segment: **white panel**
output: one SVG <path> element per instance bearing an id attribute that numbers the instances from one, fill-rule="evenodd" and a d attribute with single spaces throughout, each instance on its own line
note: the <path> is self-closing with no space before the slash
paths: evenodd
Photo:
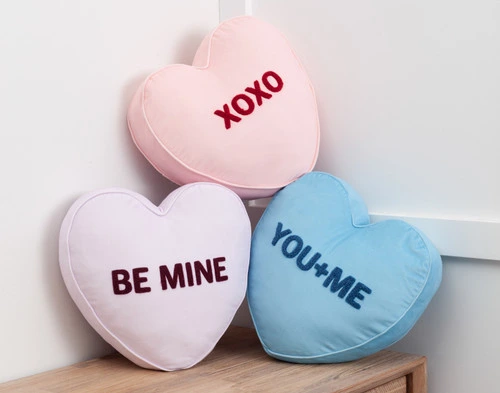
<path id="1" fill-rule="evenodd" d="M 472 218 L 468 219 L 463 217 L 459 218 L 448 217 L 438 218 L 421 217 L 415 216 L 371 213 L 371 222 L 375 223 L 389 219 L 401 219 L 418 228 L 433 242 L 441 255 L 496 260 L 500 260 L 500 248 L 498 242 L 500 238 L 500 221 L 477 221 Z"/>
<path id="2" fill-rule="evenodd" d="M 428 393 L 499 393 L 498 379 L 500 343 L 498 328 L 500 321 L 497 302 L 499 294 L 500 271 L 496 262 L 475 260 L 455 259 L 445 259 L 443 269 L 443 280 L 440 288 L 422 317 L 404 339 L 390 349 L 425 355 L 428 360 Z"/>
<path id="3" fill-rule="evenodd" d="M 253 14 L 274 24 L 286 34 L 306 67 L 316 88 L 322 127 L 322 144 L 317 168 L 346 179 L 366 201 L 374 221 L 399 216 L 423 229 L 444 254 L 500 259 L 500 178 L 497 173 L 500 163 L 500 156 L 497 152 L 500 140 L 500 73 L 500 2 L 493 0 L 463 1 L 440 0 L 408 1 L 387 0 L 356 2 L 344 0 L 253 0 Z M 424 355 L 428 358 L 429 392 L 497 392 L 500 347 L 498 302 L 500 273 L 498 262 L 472 259 L 444 258 L 443 282 L 428 309 L 407 336 L 393 348 Z M 242 309 L 239 324 L 252 324 L 249 317 Z"/>
<path id="4" fill-rule="evenodd" d="M 500 221 L 489 220 L 480 220 L 475 217 L 430 217 L 414 216 L 406 214 L 370 213 L 370 222 L 375 223 L 390 219 L 400 219 L 418 228 L 429 237 L 437 248 L 440 254 L 446 256 L 455 256 L 467 258 L 474 258 L 496 260 L 500 260 L 500 247 L 499 243 L 500 235 Z M 272 198 L 263 198 L 261 199 L 248 201 L 247 206 L 251 209 L 265 209 Z"/>
<path id="5" fill-rule="evenodd" d="M 219 13 L 220 17 L 219 18 L 221 22 L 230 18 L 242 15 L 252 15 L 252 0 L 219 0 L 219 8 L 220 6 Z"/>
<path id="6" fill-rule="evenodd" d="M 274 24 L 286 34 L 306 67 L 316 88 L 322 127 L 322 144 L 317 168 L 347 179 L 366 201 L 374 221 L 399 217 L 421 228 L 444 254 L 500 259 L 500 178 L 497 174 L 500 158 L 497 152 L 500 140 L 500 73 L 500 2 L 493 0 L 463 1 L 440 0 L 408 1 L 387 0 L 356 2 L 344 0 L 253 0 L 253 14 Z M 472 259 L 444 258 L 442 285 L 429 307 L 413 329 L 393 349 L 426 355 L 428 359 L 429 392 L 498 392 L 498 378 L 500 342 L 498 305 L 500 272 L 498 262 Z M 237 323 L 244 325 L 252 324 L 247 310 L 242 309 Z M 255 201 L 250 204 L 264 206 L 267 202 Z"/>
<path id="7" fill-rule="evenodd" d="M 500 242 L 490 242 L 500 234 L 500 178 L 497 173 L 500 166 L 500 156 L 497 151 L 500 144 L 500 72 L 500 3 L 495 0 L 484 0 L 472 2 L 441 1 L 405 2 L 394 0 L 372 1 L 362 3 L 337 0 L 311 0 L 306 3 L 296 0 L 253 0 L 253 15 L 272 22 L 285 33 L 309 72 L 317 93 L 322 131 L 320 154 L 316 169 L 329 172 L 348 181 L 364 198 L 370 211 L 403 217 L 424 217 L 423 223 L 443 243 L 446 254 L 485 258 L 497 258 L 500 254 Z M 460 228 L 449 232 L 449 226 L 441 221 L 443 217 L 451 217 Z M 475 237 L 464 235 L 477 230 Z M 464 247 L 464 239 L 471 244 Z"/>
<path id="8" fill-rule="evenodd" d="M 146 75 L 164 65 L 175 62 L 190 63 L 196 49 L 203 36 L 218 24 L 218 0 L 194 0 L 174 2 L 159 0 L 58 1 L 60 0 L 2 2 L 0 9 L 0 63 L 1 113 L 0 176 L 2 183 L 0 214 L 0 244 L 1 266 L 0 307 L 2 318 L 0 341 L 0 382 L 72 363 L 109 351 L 109 347 L 102 342 L 83 319 L 64 288 L 58 265 L 58 231 L 64 214 L 77 196 L 93 189 L 116 186 L 128 188 L 141 193 L 155 202 L 160 202 L 172 186 L 149 165 L 134 146 L 128 132 L 125 119 L 126 109 L 133 93 Z"/>

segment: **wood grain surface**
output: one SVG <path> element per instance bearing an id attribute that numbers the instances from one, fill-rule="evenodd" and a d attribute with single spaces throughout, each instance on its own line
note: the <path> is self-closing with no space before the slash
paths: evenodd
<path id="1" fill-rule="evenodd" d="M 374 355 L 357 361 L 339 364 L 322 364 L 310 365 L 286 363 L 267 356 L 263 350 L 253 329 L 235 327 L 231 327 L 216 346 L 210 355 L 197 365 L 187 370 L 171 372 L 153 371 L 140 368 L 118 354 L 88 361 L 71 366 L 5 383 L 0 385 L 0 392 L 25 393 L 80 393 L 97 392 L 115 393 L 192 392 L 237 393 L 244 392 L 259 393 L 270 392 L 283 393 L 304 392 L 311 393 L 426 393 L 426 357 L 390 351 L 382 351 Z"/>

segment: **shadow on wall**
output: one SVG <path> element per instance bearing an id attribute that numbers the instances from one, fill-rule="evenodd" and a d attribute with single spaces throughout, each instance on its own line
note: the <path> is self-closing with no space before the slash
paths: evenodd
<path id="1" fill-rule="evenodd" d="M 195 54 L 199 46 L 206 35 L 206 32 L 197 31 L 193 31 L 188 34 L 180 41 L 176 47 L 176 52 L 174 61 L 179 64 L 184 64 L 191 65 Z M 217 28 L 214 25 L 213 28 Z"/>
<path id="2" fill-rule="evenodd" d="M 253 323 L 251 319 L 247 298 L 245 297 L 232 322 L 233 325 L 245 327 L 253 327 Z M 259 220 L 265 209 L 264 208 L 248 207 L 248 205 L 246 209 L 250 219 L 252 231 L 253 232 Z"/>
<path id="3" fill-rule="evenodd" d="M 79 361 L 85 359 L 74 359 L 74 354 L 83 354 L 88 358 L 114 352 L 113 348 L 104 341 L 100 337 L 86 321 L 74 303 L 67 291 L 60 272 L 59 263 L 59 233 L 61 224 L 69 208 L 80 195 L 75 193 L 53 203 L 52 207 L 43 226 L 40 242 L 40 266 L 43 289 L 39 301 L 48 305 L 45 310 L 60 341 L 61 350 L 66 358 L 72 361 Z M 137 89 L 148 75 L 137 75 L 131 80 L 123 82 L 122 88 L 117 95 L 117 100 L 120 104 L 113 107 L 116 112 L 111 114 L 117 121 L 118 127 L 109 131 L 118 133 L 117 140 L 118 144 L 109 148 L 121 151 L 123 155 L 123 160 L 117 163 L 124 166 L 116 171 L 116 174 L 125 173 L 127 176 L 119 176 L 109 179 L 109 187 L 127 185 L 132 180 L 134 191 L 142 193 L 155 204 L 159 204 L 168 194 L 178 187 L 157 172 L 136 147 L 130 135 L 127 124 L 126 115 L 129 104 Z M 174 62 L 190 64 L 195 52 L 205 33 L 198 31 L 193 31 L 184 38 L 177 46 L 173 58 Z M 165 36 L 165 43 L 169 44 L 169 39 Z M 42 342 L 47 337 L 38 337 Z M 152 68 L 151 72 L 157 71 Z"/>
<path id="4" fill-rule="evenodd" d="M 48 312 L 52 313 L 51 318 L 65 352 L 70 354 L 77 353 L 81 354 L 85 353 L 89 358 L 114 352 L 113 348 L 106 343 L 100 337 L 86 321 L 74 303 L 66 289 L 59 267 L 59 233 L 61 224 L 70 206 L 78 196 L 59 206 L 50 215 L 44 231 L 42 261 L 43 266 L 42 281 L 45 285 L 45 292 L 49 302 Z M 39 337 L 40 341 L 45 338 Z"/>
<path id="5" fill-rule="evenodd" d="M 126 114 L 130 103 L 134 94 L 148 75 L 142 75 L 129 82 L 124 86 L 122 96 L 122 101 L 119 113 L 120 119 L 122 125 L 121 130 L 123 130 L 120 140 L 124 152 L 131 162 L 130 169 L 135 172 L 134 177 L 139 179 L 143 184 L 144 188 L 148 190 L 147 198 L 157 205 L 171 192 L 178 187 L 178 186 L 161 175 L 148 161 L 142 154 L 136 146 L 130 134 L 127 123 Z"/>
<path id="6" fill-rule="evenodd" d="M 428 374 L 429 392 L 497 392 L 499 363 L 497 354 L 500 347 L 500 339 L 497 331 L 500 320 L 498 310 L 498 283 L 500 279 L 500 266 L 498 261 L 469 259 L 452 257 L 443 257 L 443 278 L 441 286 L 426 310 L 407 336 L 389 349 L 425 355 L 428 359 Z M 482 375 L 478 379 L 478 369 Z"/>
<path id="7" fill-rule="evenodd" d="M 178 187 L 178 186 L 161 175 L 148 161 L 142 154 L 135 145 L 129 131 L 126 118 L 126 114 L 130 103 L 137 90 L 150 73 L 155 73 L 158 69 L 152 69 L 149 74 L 145 74 L 140 75 L 129 81 L 125 84 L 121 95 L 122 99 L 118 115 L 124 131 L 121 140 L 125 154 L 130 157 L 133 162 L 132 169 L 136 172 L 136 176 L 141 179 L 145 186 L 149 191 L 148 198 L 154 203 L 158 205 L 168 194 Z M 165 66 L 171 64 L 190 64 L 195 53 L 205 34 L 196 30 L 187 35 L 177 46 L 172 63 L 166 63 Z"/>

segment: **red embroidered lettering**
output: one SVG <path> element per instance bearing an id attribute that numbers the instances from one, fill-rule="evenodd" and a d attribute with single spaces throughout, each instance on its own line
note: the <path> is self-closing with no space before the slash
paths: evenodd
<path id="1" fill-rule="evenodd" d="M 148 281 L 146 277 L 141 276 L 142 273 L 146 273 L 149 269 L 146 267 L 141 267 L 132 269 L 132 281 L 129 271 L 125 269 L 119 269 L 111 271 L 112 279 L 113 291 L 115 295 L 120 295 L 129 294 L 133 289 L 135 293 L 146 293 L 151 291 L 151 287 L 142 286 L 142 282 L 143 283 Z"/>
<path id="2" fill-rule="evenodd" d="M 134 289 L 136 293 L 146 293 L 151 291 L 151 287 L 145 287 L 141 286 L 141 284 L 148 281 L 146 277 L 141 277 L 140 273 L 145 273 L 149 270 L 146 266 L 141 268 L 136 268 L 132 270 L 133 279 L 134 285 Z"/>
<path id="3" fill-rule="evenodd" d="M 263 98 L 268 99 L 272 97 L 272 94 L 266 92 L 261 89 L 259 83 L 256 79 L 256 81 L 254 81 L 254 88 L 250 87 L 246 87 L 245 91 L 254 95 L 258 106 L 262 105 L 263 99 L 262 101 Z"/>
<path id="4" fill-rule="evenodd" d="M 252 113 L 255 107 L 255 105 L 251 98 L 244 94 L 238 94 L 232 99 L 231 104 L 234 109 L 238 114 L 243 115 L 248 115 Z M 247 108 L 245 109 L 240 106 L 239 101 L 242 100 L 246 102 Z"/>
<path id="5" fill-rule="evenodd" d="M 211 260 L 207 258 L 206 263 L 206 269 L 200 261 L 195 261 L 194 263 L 194 267 L 196 278 L 196 284 L 201 286 L 202 280 L 201 276 L 204 275 L 203 276 L 208 283 L 212 283 L 213 281 L 213 276 L 211 264 L 210 265 Z"/>
<path id="6" fill-rule="evenodd" d="M 172 266 L 162 265 L 158 267 L 160 288 L 164 291 L 179 288 L 192 287 L 196 285 L 210 284 L 227 281 L 229 278 L 226 272 L 226 267 L 222 265 L 226 261 L 226 257 L 217 257 L 212 259 L 206 259 L 205 265 L 199 261 L 181 263 L 177 263 Z M 112 270 L 111 273 L 113 292 L 116 295 L 125 295 L 134 292 L 137 294 L 152 292 L 152 288 L 143 284 L 149 281 L 145 274 L 149 271 L 149 267 L 140 267 L 129 270 L 125 269 Z"/>
<path id="7" fill-rule="evenodd" d="M 194 285 L 192 268 L 190 262 L 186 262 L 188 263 L 185 263 L 185 269 L 187 278 L 188 286 L 190 287 Z"/>
<path id="8" fill-rule="evenodd" d="M 112 277 L 113 291 L 115 295 L 122 295 L 130 293 L 133 290 L 132 285 L 129 280 L 130 280 L 130 275 L 128 271 L 124 269 L 112 270 Z"/>
<path id="9" fill-rule="evenodd" d="M 263 83 L 267 89 L 274 93 L 278 92 L 282 90 L 284 84 L 283 81 L 280 76 L 276 73 L 272 71 L 266 71 L 268 72 L 264 73 L 262 79 Z M 276 86 L 273 86 L 269 81 L 270 76 L 274 79 Z"/>
<path id="10" fill-rule="evenodd" d="M 231 101 L 231 105 L 235 112 L 243 116 L 247 116 L 254 112 L 255 106 L 254 100 L 246 94 L 237 94 Z M 267 71 L 262 76 L 262 84 L 271 92 L 276 93 L 282 90 L 284 85 L 283 79 L 274 71 Z M 262 105 L 264 99 L 270 99 L 272 94 L 263 90 L 260 85 L 259 81 L 255 80 L 252 87 L 246 87 L 244 91 L 254 95 L 254 99 L 258 106 Z M 224 124 L 226 129 L 231 129 L 231 122 L 239 123 L 242 118 L 231 113 L 228 103 L 223 105 L 223 110 L 216 110 L 214 114 L 224 119 Z"/>
<path id="11" fill-rule="evenodd" d="M 181 262 L 174 265 L 173 276 L 170 272 L 167 266 L 165 265 L 160 266 L 159 269 L 161 284 L 162 290 L 166 290 L 168 288 L 167 283 L 173 289 L 175 289 L 179 283 L 181 288 L 185 287 L 185 280 Z"/>
<path id="12" fill-rule="evenodd" d="M 238 122 L 242 119 L 241 118 L 231 113 L 230 112 L 229 106 L 226 104 L 224 104 L 223 109 L 223 111 L 219 110 L 215 110 L 214 114 L 223 118 L 224 120 L 226 130 L 227 129 L 231 128 L 231 121 Z"/>
<path id="13" fill-rule="evenodd" d="M 227 274 L 223 273 L 226 269 L 222 264 L 226 261 L 226 257 L 217 257 L 212 259 L 206 259 L 205 266 L 199 261 L 181 263 L 177 263 L 173 266 L 173 270 L 165 265 L 159 266 L 161 289 L 163 290 L 190 287 L 197 285 L 201 285 L 205 282 L 209 284 L 216 282 L 220 282 L 227 281 L 229 278 Z"/>
<path id="14" fill-rule="evenodd" d="M 228 276 L 227 275 L 223 275 L 220 273 L 227 269 L 223 266 L 220 266 L 220 263 L 225 262 L 225 257 L 218 257 L 213 259 L 214 268 L 216 281 L 219 282 L 228 280 Z"/>

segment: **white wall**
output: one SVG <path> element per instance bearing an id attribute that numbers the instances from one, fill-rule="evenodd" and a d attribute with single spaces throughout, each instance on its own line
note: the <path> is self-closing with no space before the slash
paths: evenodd
<path id="1" fill-rule="evenodd" d="M 282 30 L 292 42 L 308 71 L 317 94 L 322 132 L 321 148 L 317 168 L 335 171 L 336 175 L 346 179 L 363 194 L 372 211 L 439 216 L 475 217 L 500 220 L 500 180 L 497 175 L 500 159 L 497 149 L 500 142 L 498 109 L 500 105 L 500 29 L 500 6 L 498 0 L 458 1 L 449 0 L 404 2 L 397 0 L 386 0 L 358 2 L 343 0 L 252 0 L 253 15 L 269 21 Z"/>
<path id="2" fill-rule="evenodd" d="M 444 258 L 443 279 L 441 287 L 422 317 L 406 337 L 392 348 L 392 349 L 426 355 L 428 359 L 428 373 L 429 393 L 470 393 L 474 392 L 489 393 L 496 393 L 500 391 L 498 383 L 498 374 L 500 367 L 500 338 L 498 326 L 500 325 L 499 301 L 500 297 L 500 261 L 473 260 L 454 258 Z"/>
<path id="3" fill-rule="evenodd" d="M 0 6 L 0 109 L 3 141 L 0 145 L 0 176 L 2 180 L 0 212 L 0 265 L 2 281 L 0 288 L 0 382 L 62 366 L 111 351 L 85 322 L 67 294 L 59 274 L 57 248 L 59 226 L 67 209 L 77 196 L 92 189 L 114 186 L 126 187 L 142 193 L 157 204 L 172 187 L 145 162 L 133 145 L 125 125 L 126 106 L 139 82 L 150 72 L 170 62 L 189 63 L 200 39 L 218 23 L 218 0 L 186 0 L 182 2 L 117 0 L 74 2 L 22 0 Z M 445 258 L 442 286 L 418 324 L 395 348 L 428 356 L 430 393 L 498 392 L 496 374 L 499 367 L 500 337 L 497 333 L 500 265 L 497 261 Z M 320 50 L 325 47 L 321 41 L 314 45 L 308 40 L 317 37 L 310 30 L 311 25 L 320 25 L 313 15 L 324 12 L 336 2 L 310 1 L 306 8 L 301 1 L 269 0 L 252 2 L 254 13 L 275 24 L 285 32 L 307 67 L 316 86 L 321 111 L 323 140 L 319 168 L 336 173 L 337 160 L 328 147 L 340 141 L 334 136 L 338 126 L 349 127 L 364 120 L 368 126 L 375 117 L 359 119 L 361 108 L 349 105 L 359 99 L 356 94 L 339 98 L 339 107 L 329 105 L 321 91 L 333 91 L 343 85 L 348 92 L 348 68 L 341 68 L 343 79 L 330 80 L 340 68 L 325 69 L 317 60 L 332 54 Z M 342 158 L 353 162 L 353 168 L 343 167 L 342 173 L 366 198 L 370 208 L 377 199 L 385 204 L 383 192 L 368 195 L 374 184 L 355 178 L 353 171 L 363 167 L 361 150 L 358 156 Z M 251 324 L 244 305 L 235 322 L 241 324 Z M 458 2 L 439 2 L 439 10 L 454 9 Z M 461 6 L 479 4 L 479 11 L 493 2 L 460 2 Z M 446 162 L 449 151 L 444 147 L 437 158 Z M 260 209 L 249 209 L 254 221 L 258 219 Z M 350 25 L 346 22 L 343 38 L 350 38 Z M 461 190 L 454 189 L 449 195 L 450 204 Z M 465 92 L 474 91 L 471 80 L 467 80 Z M 330 43 L 337 35 L 327 35 L 320 38 Z M 348 42 L 343 44 L 344 50 L 356 51 Z M 293 22 L 303 21 L 300 29 L 293 28 Z M 438 213 L 455 206 L 439 206 Z M 474 27 L 482 23 L 472 18 Z M 432 10 L 434 2 L 425 2 Z M 393 119 L 390 112 L 384 121 Z M 356 12 L 364 6 L 356 4 Z"/>
<path id="4" fill-rule="evenodd" d="M 500 143 L 498 108 L 500 104 L 500 29 L 500 3 L 494 0 L 401 2 L 396 0 L 353 2 L 342 0 L 246 0 L 253 14 L 274 24 L 284 32 L 304 64 L 315 86 L 320 112 L 322 139 L 317 168 L 344 178 L 364 197 L 370 211 L 435 216 L 481 217 L 497 227 L 500 219 L 498 163 L 499 156 L 496 152 Z M 499 325 L 500 261 L 444 257 L 443 283 L 423 316 L 412 330 L 394 349 L 428 356 L 429 393 L 497 393 L 500 344 Z M 468 231 L 464 240 L 483 247 L 480 231 Z M 247 310 L 243 306 L 235 322 L 242 325 L 252 325 Z M 261 210 L 255 207 L 252 214 L 256 221 Z M 480 253 L 480 247 L 471 247 L 472 253 Z"/>
<path id="5" fill-rule="evenodd" d="M 255 15 L 271 22 L 283 31 L 292 42 L 308 71 L 317 93 L 322 131 L 320 151 L 317 169 L 332 172 L 350 182 L 364 197 L 374 218 L 402 217 L 431 234 L 439 249 L 451 256 L 500 260 L 500 205 L 500 178 L 497 174 L 500 163 L 497 147 L 500 143 L 500 117 L 497 112 L 500 105 L 500 28 L 500 4 L 497 0 L 455 1 L 450 0 L 407 2 L 396 0 L 367 1 L 362 3 L 343 0 L 311 0 L 306 3 L 300 0 L 240 0 Z"/>
<path id="6" fill-rule="evenodd" d="M 0 176 L 2 180 L 0 212 L 0 265 L 1 273 L 0 296 L 0 382 L 70 364 L 108 352 L 109 348 L 88 325 L 72 302 L 63 284 L 58 268 L 58 232 L 63 216 L 76 197 L 90 190 L 114 186 L 123 187 L 142 193 L 157 204 L 172 187 L 142 157 L 131 141 L 125 122 L 126 107 L 139 83 L 151 72 L 169 63 L 189 63 L 202 37 L 219 23 L 218 0 L 201 0 L 169 1 L 157 0 L 57 1 L 20 0 L 2 3 L 0 7 L 0 112 L 2 142 L 0 146 Z"/>

